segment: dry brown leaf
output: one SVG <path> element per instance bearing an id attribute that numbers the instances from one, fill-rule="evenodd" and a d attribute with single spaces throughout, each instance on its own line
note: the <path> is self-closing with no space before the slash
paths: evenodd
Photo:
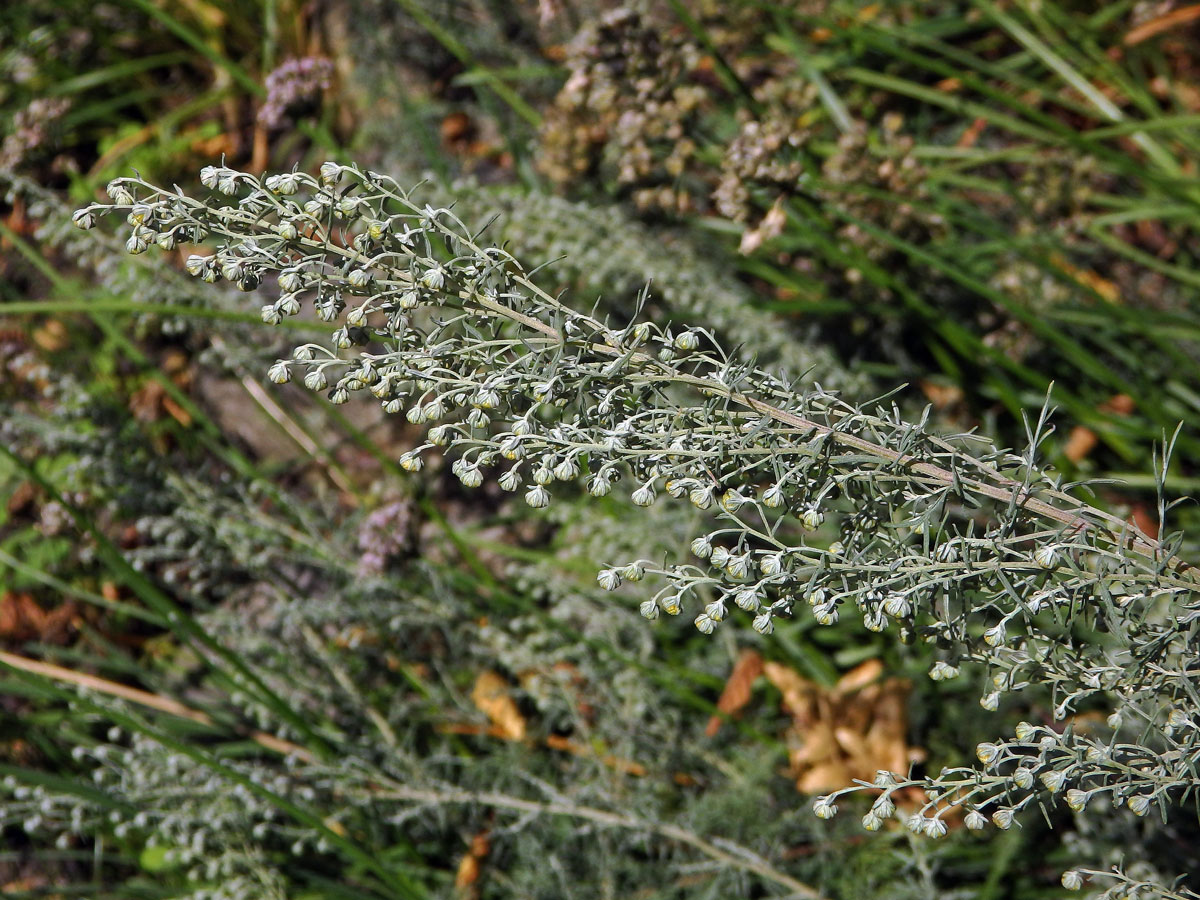
<path id="1" fill-rule="evenodd" d="M 978 117 L 966 128 L 956 144 L 958 148 L 968 149 L 974 147 L 982 133 L 988 124 L 986 119 Z"/>
<path id="2" fill-rule="evenodd" d="M 43 609 L 29 594 L 6 591 L 0 598 L 0 640 L 16 643 L 37 640 L 46 643 L 64 643 L 67 639 L 72 625 L 77 617 L 78 609 L 74 601 L 68 600 L 49 610 Z"/>
<path id="3" fill-rule="evenodd" d="M 754 681 L 763 673 L 763 662 L 761 657 L 755 650 L 747 649 L 742 652 L 735 664 L 717 703 L 718 710 L 729 715 L 736 713 L 749 702 Z M 706 736 L 711 737 L 717 735 L 723 720 L 719 715 L 713 715 L 706 726 Z"/>
<path id="4" fill-rule="evenodd" d="M 963 390 L 956 385 L 944 384 L 928 380 L 921 380 L 918 384 L 921 390 L 935 409 L 941 411 L 962 403 L 964 396 Z"/>
<path id="5" fill-rule="evenodd" d="M 1091 290 L 1109 303 L 1120 303 L 1122 299 L 1120 289 L 1115 283 L 1088 269 L 1084 269 L 1073 265 L 1060 254 L 1053 254 L 1050 259 L 1054 266 L 1081 285 Z"/>
<path id="6" fill-rule="evenodd" d="M 32 332 L 32 337 L 35 343 L 44 350 L 51 352 L 59 351 L 66 347 L 69 341 L 67 330 L 63 323 L 56 319 L 50 319 Z"/>
<path id="7" fill-rule="evenodd" d="M 524 740 L 526 733 L 526 722 L 511 695 L 508 682 L 500 675 L 490 670 L 485 670 L 476 679 L 471 698 L 475 706 L 488 717 L 503 738 L 511 740 Z"/>
<path id="8" fill-rule="evenodd" d="M 184 427 L 189 427 L 192 423 L 192 418 L 189 412 L 178 404 L 169 396 L 164 396 L 161 401 L 163 409 L 175 419 L 178 423 Z"/>
<path id="9" fill-rule="evenodd" d="M 551 735 L 546 738 L 545 743 L 551 749 L 567 752 L 577 756 L 589 756 L 594 755 L 594 750 L 588 746 L 559 735 Z M 627 774 L 641 777 L 647 774 L 646 767 L 636 762 L 608 754 L 600 758 L 602 762 L 609 767 Z"/>
<path id="10" fill-rule="evenodd" d="M 160 383 L 149 379 L 129 397 L 129 408 L 135 420 L 145 423 L 151 423 L 160 419 L 162 400 L 166 392 Z"/>
<path id="11" fill-rule="evenodd" d="M 879 768 L 903 773 L 922 753 L 907 745 L 906 701 L 911 684 L 901 679 L 885 678 L 882 662 L 870 659 L 844 675 L 834 687 L 825 688 L 780 664 L 767 661 L 763 666 L 763 673 L 782 695 L 784 706 L 793 719 L 786 735 L 791 768 L 800 792 L 821 793 L 846 787 L 856 780 L 871 781 Z"/>
<path id="12" fill-rule="evenodd" d="M 440 135 L 443 143 L 449 146 L 458 143 L 462 143 L 469 139 L 474 132 L 475 128 L 471 119 L 465 112 L 457 111 L 445 116 L 440 124 Z"/>
<path id="13" fill-rule="evenodd" d="M 883 675 L 883 663 L 877 659 L 871 659 L 862 663 L 842 676 L 834 688 L 840 695 L 864 689 L 868 686 L 873 684 Z"/>
<path id="14" fill-rule="evenodd" d="M 1099 441 L 1094 431 L 1084 426 L 1075 426 L 1072 430 L 1064 447 L 1063 451 L 1065 456 L 1074 463 L 1078 463 L 1089 455 Z M 1117 394 L 1105 403 L 1098 407 L 1099 411 L 1117 415 L 1126 416 L 1133 412 L 1136 405 L 1130 396 L 1123 394 Z"/>
<path id="15" fill-rule="evenodd" d="M 13 516 L 21 513 L 31 506 L 37 495 L 37 490 L 32 482 L 24 481 L 18 485 L 10 496 L 7 504 L 8 512 Z"/>
<path id="16" fill-rule="evenodd" d="M 490 839 L 489 832 L 485 830 L 473 836 L 469 849 L 460 860 L 455 879 L 455 887 L 459 897 L 464 899 L 477 897 L 479 893 L 476 883 L 480 877 L 482 862 L 490 852 Z"/>

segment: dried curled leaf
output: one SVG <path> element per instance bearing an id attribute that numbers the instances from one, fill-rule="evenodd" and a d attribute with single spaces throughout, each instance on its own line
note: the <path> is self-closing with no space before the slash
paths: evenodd
<path id="1" fill-rule="evenodd" d="M 723 691 L 717 703 L 718 710 L 729 715 L 736 713 L 746 705 L 749 701 L 753 684 L 763 672 L 763 660 L 756 650 L 748 649 L 742 652 L 735 664 Z M 713 715 L 706 726 L 706 735 L 713 738 L 719 730 L 722 720 L 721 716 Z"/>
<path id="2" fill-rule="evenodd" d="M 833 688 L 823 687 L 779 663 L 768 662 L 763 665 L 764 674 L 783 696 L 783 704 L 794 720 L 788 731 L 790 764 L 800 792 L 819 793 L 848 787 L 856 780 L 871 781 L 878 770 L 904 772 L 922 752 L 907 745 L 906 702 L 911 683 L 899 678 L 883 678 L 883 666 L 879 660 L 869 660 L 844 675 Z"/>
<path id="3" fill-rule="evenodd" d="M 511 695 L 509 684 L 503 677 L 491 670 L 484 670 L 477 678 L 472 691 L 471 699 L 475 706 L 489 718 L 499 736 L 509 740 L 523 740 L 526 735 L 526 722 Z"/>

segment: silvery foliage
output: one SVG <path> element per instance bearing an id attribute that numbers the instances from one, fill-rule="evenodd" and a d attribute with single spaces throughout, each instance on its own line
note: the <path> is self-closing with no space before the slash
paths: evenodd
<path id="1" fill-rule="evenodd" d="M 1037 457 L 1049 429 L 1047 410 L 1029 425 L 1029 447 L 1021 453 L 994 448 L 975 434 L 938 435 L 924 417 L 908 422 L 887 399 L 854 405 L 814 384 L 792 383 L 724 350 L 705 327 L 638 321 L 618 326 L 547 294 L 506 250 L 481 244 L 451 209 L 421 205 L 387 177 L 329 161 L 316 177 L 294 171 L 261 178 L 225 167 L 206 167 L 201 180 L 212 193 L 199 199 L 126 178 L 108 186 L 112 203 L 92 205 L 74 214 L 81 228 L 114 211 L 127 216 L 129 253 L 213 240 L 216 253 L 188 257 L 187 271 L 204 282 L 228 281 L 248 292 L 274 280 L 279 295 L 262 306 L 263 321 L 277 323 L 309 306 L 333 328 L 328 344 L 304 343 L 267 372 L 272 382 L 300 381 L 338 404 L 366 391 L 388 411 L 427 427 L 425 441 L 399 458 L 403 469 L 419 472 L 432 452 L 446 452 L 461 483 L 477 488 L 488 476 L 538 510 L 578 483 L 596 498 L 624 490 L 636 506 L 651 507 L 664 495 L 706 512 L 710 527 L 691 542 L 692 560 L 611 560 L 596 577 L 605 590 L 652 578 L 658 586 L 639 606 L 646 618 L 686 613 L 709 634 L 740 608 L 763 635 L 805 606 L 822 626 L 855 615 L 868 629 L 934 645 L 939 658 L 928 674 L 936 680 L 954 679 L 968 662 L 988 673 L 982 706 L 995 710 L 1003 694 L 1034 685 L 1050 686 L 1060 722 L 1085 704 L 1111 706 L 1108 728 L 1029 726 L 978 748 L 979 764 L 913 780 L 895 772 L 850 789 L 876 792 L 867 828 L 897 814 L 892 794 L 916 784 L 929 800 L 906 824 L 933 838 L 945 833 L 946 812 L 958 807 L 970 829 L 1010 828 L 1023 812 L 1060 799 L 1079 811 L 1100 797 L 1139 816 L 1165 810 L 1198 784 L 1194 763 L 1200 750 L 1200 700 L 1195 691 L 1200 604 L 1194 572 L 1175 556 L 1180 540 L 1146 537 L 1116 517 L 1083 503 Z M 817 815 L 834 815 L 836 794 L 816 800 Z"/>
<path id="2" fill-rule="evenodd" d="M 185 896 L 193 900 L 240 900 L 244 898 L 281 898 L 286 894 L 282 878 L 259 848 L 246 841 L 229 841 L 231 834 L 286 836 L 297 843 L 296 853 L 312 851 L 317 843 L 310 830 L 288 825 L 275 806 L 262 800 L 245 782 L 288 796 L 307 797 L 314 789 L 289 773 L 270 775 L 252 765 L 234 763 L 229 766 L 244 782 L 239 783 L 195 764 L 193 760 L 137 733 L 126 736 L 115 726 L 108 733 L 110 741 L 128 740 L 129 744 L 100 743 L 90 747 L 80 743 L 71 751 L 74 759 L 91 765 L 93 787 L 66 793 L 40 784 L 28 785 L 9 775 L 0 785 L 6 799 L 0 821 L 18 825 L 29 835 L 55 835 L 58 848 L 72 847 L 72 836 L 109 826 L 115 837 L 145 836 L 147 848 L 163 848 L 163 865 L 185 868 L 188 881 L 219 886 L 199 888 Z"/>
<path id="3" fill-rule="evenodd" d="M 753 293 L 719 258 L 672 229 L 651 228 L 619 206 L 575 202 L 555 195 L 479 187 L 466 181 L 444 192 L 461 219 L 472 221 L 496 220 L 488 231 L 493 241 L 508 247 L 521 259 L 553 260 L 544 267 L 548 277 L 598 295 L 601 308 L 614 308 L 639 292 L 649 282 L 663 313 L 702 321 L 726 346 L 752 347 L 758 360 L 821 383 L 826 388 L 844 391 L 869 391 L 869 377 L 844 366 L 830 348 L 815 340 L 805 340 L 775 316 L 755 306 Z"/>

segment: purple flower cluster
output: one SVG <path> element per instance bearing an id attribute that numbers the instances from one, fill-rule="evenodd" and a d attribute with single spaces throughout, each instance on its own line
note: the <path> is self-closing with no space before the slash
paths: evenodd
<path id="1" fill-rule="evenodd" d="M 40 149 L 53 143 L 52 133 L 58 121 L 70 107 L 70 101 L 64 98 L 37 98 L 15 114 L 11 123 L 11 129 L 0 145 L 0 169 L 13 170 Z"/>
<path id="2" fill-rule="evenodd" d="M 257 116 L 259 124 L 275 131 L 289 122 L 288 113 L 300 107 L 318 100 L 321 91 L 328 89 L 331 85 L 334 70 L 332 62 L 328 58 L 307 56 L 285 62 L 267 75 L 265 82 L 267 97 Z"/>
<path id="3" fill-rule="evenodd" d="M 409 549 L 411 545 L 413 524 L 412 503 L 406 500 L 397 500 L 383 505 L 371 512 L 362 522 L 358 531 L 357 541 L 361 555 L 358 562 L 359 574 L 363 576 L 380 575 L 385 571 L 389 562 Z"/>

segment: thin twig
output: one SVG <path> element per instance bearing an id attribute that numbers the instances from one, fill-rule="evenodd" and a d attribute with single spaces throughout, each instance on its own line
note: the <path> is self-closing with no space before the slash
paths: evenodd
<path id="1" fill-rule="evenodd" d="M 0 650 L 0 664 L 56 681 L 70 684 L 121 699 L 203 725 L 216 727 L 217 723 L 206 713 L 191 708 L 171 698 L 134 688 L 96 676 Z M 266 749 L 285 755 L 292 755 L 308 763 L 316 762 L 315 757 L 305 748 L 261 731 L 256 731 L 249 734 L 250 739 Z"/>
<path id="2" fill-rule="evenodd" d="M 544 815 L 564 815 L 612 827 L 650 832 L 692 847 L 721 864 L 753 873 L 792 891 L 794 896 L 814 900 L 824 900 L 823 896 L 812 887 L 775 868 L 758 854 L 747 848 L 723 841 L 730 849 L 724 850 L 711 841 L 681 827 L 663 822 L 655 822 L 602 809 L 559 802 L 536 802 L 496 792 L 473 792 L 454 789 L 433 790 L 394 785 L 386 791 L 372 792 L 371 796 L 378 799 L 396 799 L 428 804 L 474 804 Z"/>

